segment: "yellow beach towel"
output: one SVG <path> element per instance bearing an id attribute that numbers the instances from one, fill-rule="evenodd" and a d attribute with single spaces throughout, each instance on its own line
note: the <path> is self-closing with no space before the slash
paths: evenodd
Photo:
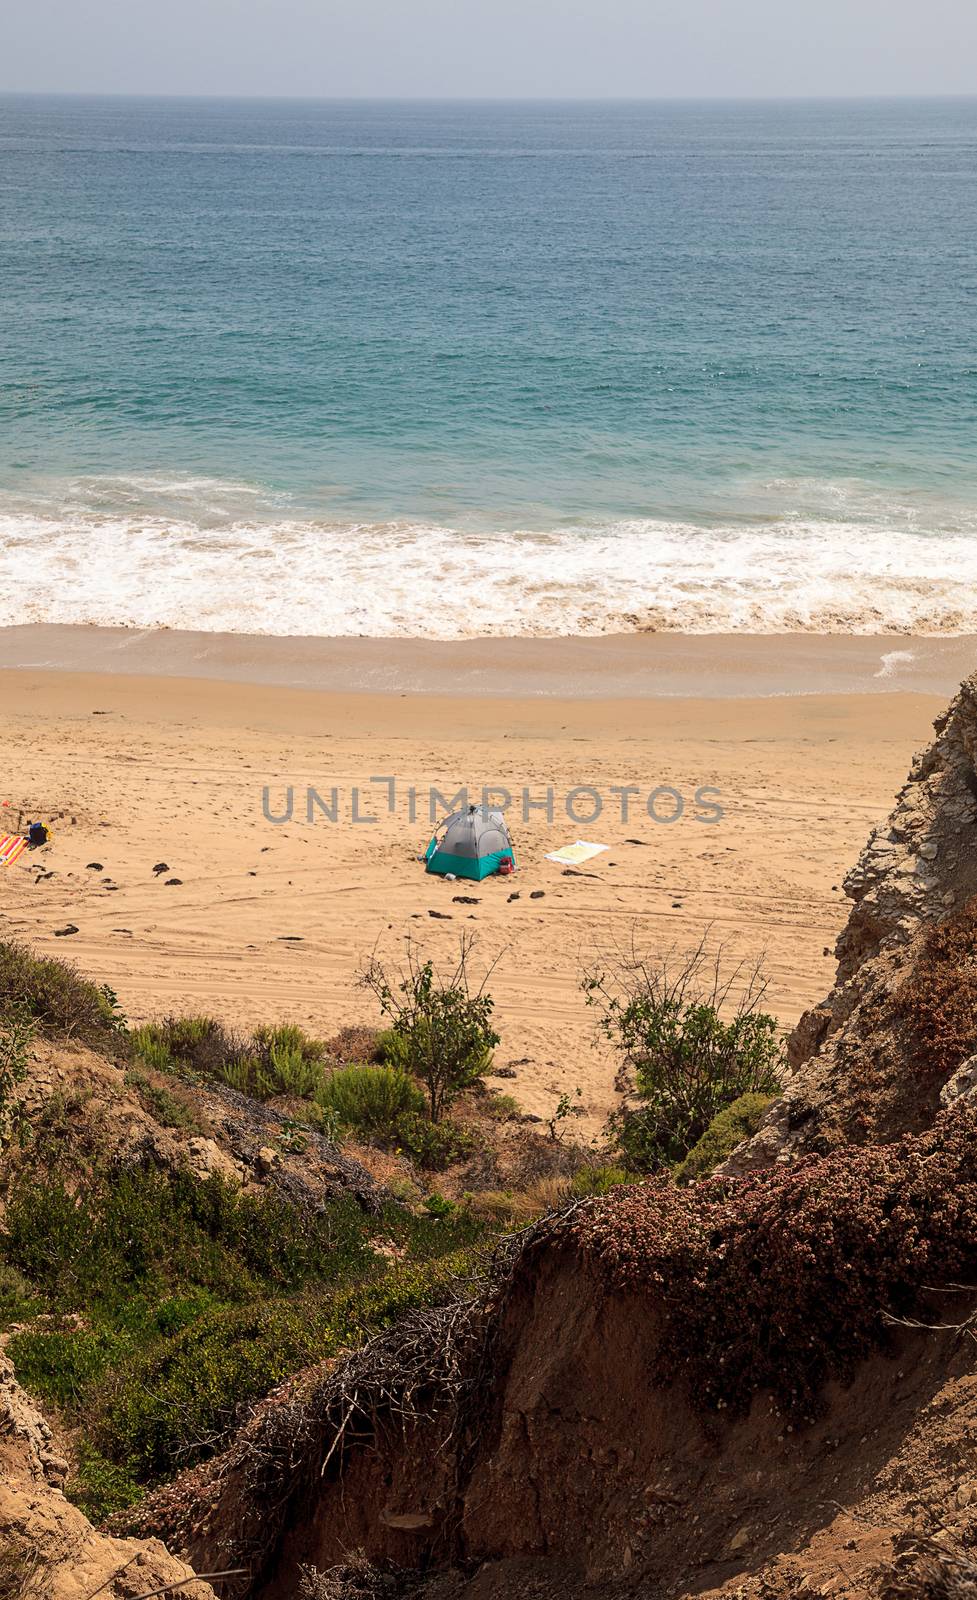
<path id="1" fill-rule="evenodd" d="M 579 865 L 611 847 L 603 844 L 578 840 L 574 843 L 563 847 L 546 855 L 545 859 L 567 865 Z"/>

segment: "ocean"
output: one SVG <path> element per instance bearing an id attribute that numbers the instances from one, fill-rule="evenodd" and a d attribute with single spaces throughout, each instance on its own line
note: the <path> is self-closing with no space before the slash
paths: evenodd
<path id="1" fill-rule="evenodd" d="M 595 634 L 641 629 L 977 633 L 977 100 L 753 103 L 544 103 L 298 102 L 2 96 L 0 112 L 0 623 L 77 622 L 283 634 L 457 637 L 500 634 Z"/>

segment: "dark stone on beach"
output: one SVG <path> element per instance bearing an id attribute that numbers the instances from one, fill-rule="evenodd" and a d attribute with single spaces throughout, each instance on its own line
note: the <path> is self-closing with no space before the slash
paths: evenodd
<path id="1" fill-rule="evenodd" d="M 160 874 L 169 870 L 167 862 L 159 862 L 153 866 L 152 871 L 155 875 L 159 876 Z"/>
<path id="2" fill-rule="evenodd" d="M 545 891 L 540 890 L 530 891 L 530 898 L 537 899 L 544 897 Z"/>
<path id="3" fill-rule="evenodd" d="M 303 936 L 285 935 L 287 936 L 277 936 L 277 942 L 303 942 Z"/>
<path id="4" fill-rule="evenodd" d="M 465 895 L 457 895 L 452 897 L 453 903 L 469 905 L 476 905 L 480 903 L 479 898 Z"/>
<path id="5" fill-rule="evenodd" d="M 429 909 L 428 912 L 429 917 L 440 920 L 451 920 L 451 914 L 438 911 L 433 909 Z"/>
<path id="6" fill-rule="evenodd" d="M 627 844 L 641 846 L 645 845 L 649 842 L 634 838 L 630 838 L 623 841 Z"/>
<path id="7" fill-rule="evenodd" d="M 507 903 L 510 903 L 520 899 L 520 891 L 514 891 L 507 896 Z"/>
<path id="8" fill-rule="evenodd" d="M 102 863 L 95 862 L 91 862 L 86 865 L 86 870 L 94 870 L 100 872 L 104 870 Z"/>
<path id="9" fill-rule="evenodd" d="M 180 886 L 183 881 L 175 877 L 165 880 L 164 886 Z"/>
<path id="10" fill-rule="evenodd" d="M 79 931 L 78 927 L 73 924 L 68 924 L 63 928 L 54 930 L 54 937 L 63 937 L 75 934 Z"/>

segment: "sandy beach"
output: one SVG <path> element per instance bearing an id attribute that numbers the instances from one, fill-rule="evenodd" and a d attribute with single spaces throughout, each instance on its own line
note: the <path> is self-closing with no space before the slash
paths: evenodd
<path id="1" fill-rule="evenodd" d="M 449 962 L 463 932 L 477 934 L 476 961 L 499 960 L 492 982 L 502 1042 L 496 1061 L 515 1068 L 510 1088 L 528 1112 L 550 1116 L 561 1093 L 580 1089 L 587 1130 L 596 1132 L 614 1102 L 613 1065 L 595 1045 L 579 979 L 596 952 L 636 940 L 648 950 L 693 944 L 708 926 L 737 959 L 767 955 L 770 1006 L 787 1026 L 831 985 L 833 943 L 847 913 L 841 882 L 871 827 L 883 819 L 912 758 L 973 656 L 973 640 L 658 640 L 496 641 L 449 647 L 461 694 L 438 693 L 453 663 L 389 642 L 323 641 L 303 654 L 298 641 L 111 634 L 108 630 L 8 629 L 0 638 L 5 714 L 3 813 L 9 829 L 39 817 L 53 822 L 53 842 L 0 875 L 3 928 L 111 983 L 131 1019 L 201 1009 L 242 1024 L 287 1018 L 328 1036 L 345 1023 L 378 1020 L 356 977 L 374 946 L 396 961 L 408 933 L 438 961 Z M 426 875 L 416 857 L 429 838 L 429 789 L 451 798 L 466 783 L 477 800 L 483 783 L 508 789 L 520 872 L 514 879 L 454 884 Z M 572 876 L 544 858 L 547 852 L 579 837 L 612 847 Z M 308 788 L 337 813 L 333 822 L 315 801 L 307 821 Z M 910 658 L 886 670 L 895 649 Z"/>

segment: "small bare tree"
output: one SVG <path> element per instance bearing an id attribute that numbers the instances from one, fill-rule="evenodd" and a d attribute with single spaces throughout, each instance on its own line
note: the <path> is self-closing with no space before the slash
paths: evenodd
<path id="1" fill-rule="evenodd" d="M 412 940 L 407 938 L 406 964 L 392 977 L 374 953 L 361 981 L 375 994 L 384 1015 L 390 1020 L 394 1062 L 417 1078 L 427 1090 L 431 1122 L 438 1123 L 446 1107 L 487 1070 L 499 1037 L 490 1024 L 495 1004 L 485 988 L 499 958 L 490 965 L 477 988 L 473 987 L 468 967 L 475 941 L 473 936 L 462 936 L 457 964 L 446 977 L 439 974 L 430 960 L 423 960 Z"/>
<path id="2" fill-rule="evenodd" d="M 775 1093 L 783 1057 L 783 1041 L 777 1019 L 762 1009 L 768 987 L 762 960 L 730 964 L 723 944 L 710 947 L 708 929 L 693 951 L 672 950 L 649 959 L 633 943 L 584 975 L 582 986 L 589 1004 L 597 1008 L 599 1030 L 622 1054 L 644 1106 L 618 1114 L 613 1128 L 634 1165 L 650 1169 L 681 1160 L 702 1136 L 715 1114 L 746 1093 Z"/>

